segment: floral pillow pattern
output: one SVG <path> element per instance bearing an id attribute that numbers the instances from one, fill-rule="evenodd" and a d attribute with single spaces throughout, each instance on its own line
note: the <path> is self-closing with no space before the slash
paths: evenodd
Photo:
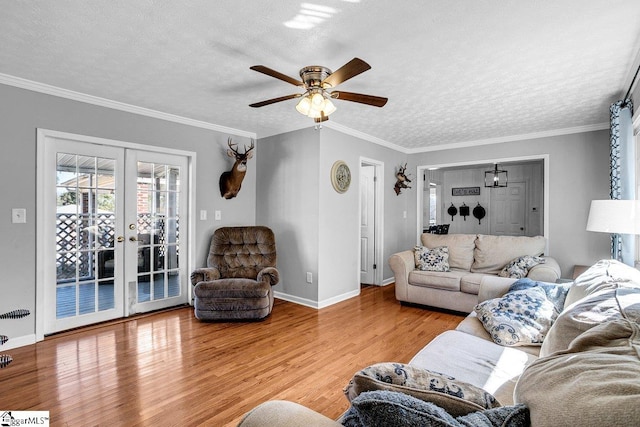
<path id="1" fill-rule="evenodd" d="M 401 392 L 419 399 L 437 404 L 456 416 L 479 410 L 493 408 L 501 406 L 494 396 L 482 389 L 473 385 L 440 373 L 405 364 L 394 362 L 384 362 L 369 366 L 355 373 L 351 380 L 344 390 L 345 395 L 350 402 L 363 392 L 375 390 L 387 390 Z"/>
<path id="2" fill-rule="evenodd" d="M 529 289 L 509 292 L 502 297 L 485 301 L 477 305 L 474 309 L 483 326 L 497 344 L 505 346 L 542 345 L 544 338 L 558 315 L 553 303 L 547 299 L 545 292 L 542 288 L 536 287 Z"/>
<path id="3" fill-rule="evenodd" d="M 414 250 L 415 264 L 416 268 L 423 271 L 432 271 L 443 272 L 450 271 L 449 264 L 449 250 L 447 246 L 443 246 L 430 249 L 423 246 L 415 246 Z"/>
<path id="4" fill-rule="evenodd" d="M 531 268 L 546 261 L 544 258 L 536 256 L 525 255 L 516 258 L 508 263 L 498 274 L 499 276 L 504 277 L 515 278 L 519 279 L 527 276 L 528 273 Z"/>

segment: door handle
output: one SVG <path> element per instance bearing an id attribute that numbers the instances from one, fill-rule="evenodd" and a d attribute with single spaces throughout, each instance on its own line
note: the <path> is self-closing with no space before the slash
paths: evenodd
<path id="1" fill-rule="evenodd" d="M 134 242 L 138 240 L 135 236 L 131 236 L 130 238 L 129 236 L 129 241 Z"/>
<path id="2" fill-rule="evenodd" d="M 124 236 L 118 236 L 117 238 L 117 242 L 121 243 L 122 242 L 125 240 Z"/>

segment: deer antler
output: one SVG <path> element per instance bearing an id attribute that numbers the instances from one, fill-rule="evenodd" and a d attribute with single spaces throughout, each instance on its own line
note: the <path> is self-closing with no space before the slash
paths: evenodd
<path id="1" fill-rule="evenodd" d="M 254 149 L 254 141 L 255 140 L 251 139 L 251 143 L 249 149 L 247 149 L 246 145 L 244 146 L 245 150 L 245 154 L 246 154 L 252 150 Z"/>
<path id="2" fill-rule="evenodd" d="M 230 136 L 228 139 L 228 143 L 229 149 L 233 151 L 234 154 L 239 154 L 236 148 L 234 148 L 234 146 L 237 147 L 238 144 L 236 143 L 232 143 L 232 140 Z"/>

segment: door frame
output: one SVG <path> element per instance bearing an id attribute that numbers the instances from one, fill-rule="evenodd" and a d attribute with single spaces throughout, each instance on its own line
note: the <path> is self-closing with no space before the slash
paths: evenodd
<path id="1" fill-rule="evenodd" d="M 47 219 L 44 216 L 45 196 L 44 198 L 45 185 L 51 178 L 45 173 L 49 170 L 45 167 L 46 153 L 46 144 L 52 139 L 64 139 L 84 143 L 151 152 L 156 152 L 179 155 L 187 158 L 188 166 L 186 173 L 189 189 L 187 194 L 188 224 L 185 247 L 187 254 L 187 271 L 192 271 L 195 267 L 195 196 L 196 192 L 195 181 L 196 152 L 163 147 L 70 133 L 47 129 L 37 128 L 36 163 L 37 167 L 36 180 L 36 288 L 35 321 L 36 342 L 44 340 L 45 334 L 45 314 L 46 310 L 44 292 L 46 284 L 46 270 L 47 250 L 38 236 L 43 236 Z M 192 289 L 187 285 L 187 299 L 190 303 L 192 299 Z M 129 315 L 125 301 L 125 316 Z"/>
<path id="2" fill-rule="evenodd" d="M 550 182 L 549 178 L 550 170 L 549 163 L 550 161 L 549 154 L 538 154 L 540 155 L 523 156 L 504 158 L 498 158 L 478 159 L 462 162 L 458 162 L 442 164 L 429 164 L 417 166 L 416 172 L 416 176 L 421 176 L 430 169 L 465 166 L 470 166 L 489 163 L 500 163 L 539 160 L 543 160 L 543 200 L 543 234 L 547 241 L 547 246 L 544 253 L 548 253 L 549 231 L 549 198 Z M 423 202 L 424 180 L 417 180 L 416 191 L 417 202 L 416 209 L 416 244 L 422 244 L 420 239 L 422 232 L 422 216 Z"/>
<path id="3" fill-rule="evenodd" d="M 358 183 L 360 179 L 360 168 L 365 165 L 374 167 L 374 175 L 375 179 L 374 194 L 375 203 L 374 210 L 374 262 L 377 267 L 374 271 L 374 277 L 373 284 L 378 286 L 382 285 L 383 277 L 384 219 L 383 217 L 384 193 L 384 163 L 375 159 L 360 157 L 358 165 Z M 361 261 L 361 246 L 360 242 L 361 238 L 360 222 L 358 220 L 358 263 L 357 267 L 358 277 L 360 281 Z M 361 218 L 362 212 L 360 201 L 358 204 L 358 218 Z"/>

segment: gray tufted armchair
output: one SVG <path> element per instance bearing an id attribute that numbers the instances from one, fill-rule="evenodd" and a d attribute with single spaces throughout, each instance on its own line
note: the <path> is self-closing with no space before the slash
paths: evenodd
<path id="1" fill-rule="evenodd" d="M 279 282 L 279 273 L 276 267 L 276 250 L 274 234 L 271 229 L 263 226 L 249 226 L 245 227 L 222 227 L 216 230 L 212 236 L 206 268 L 195 269 L 191 275 L 191 281 L 194 288 L 194 301 L 195 317 L 202 320 L 262 319 L 268 316 L 272 310 L 274 298 L 271 287 Z"/>

